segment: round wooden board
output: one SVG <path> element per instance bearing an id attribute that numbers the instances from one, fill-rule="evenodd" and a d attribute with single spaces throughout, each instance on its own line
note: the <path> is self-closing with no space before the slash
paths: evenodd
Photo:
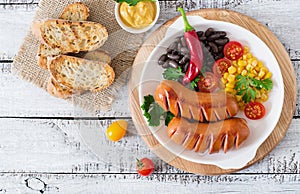
<path id="1" fill-rule="evenodd" d="M 258 36 L 261 40 L 265 42 L 272 51 L 278 62 L 282 73 L 284 84 L 284 90 L 285 94 L 283 108 L 279 121 L 271 134 L 263 144 L 259 148 L 254 159 L 245 166 L 243 168 L 247 167 L 262 159 L 266 155 L 283 139 L 288 129 L 293 116 L 296 102 L 296 82 L 294 70 L 288 55 L 285 49 L 273 33 L 260 23 L 253 19 L 240 13 L 221 9 L 203 9 L 187 13 L 187 15 L 198 15 L 207 19 L 224 21 L 236 24 L 247 29 Z M 144 120 L 139 101 L 139 93 L 138 89 L 141 73 L 148 57 L 157 44 L 162 40 L 168 28 L 177 18 L 176 17 L 162 25 L 159 29 L 152 33 L 150 37 L 145 42 L 139 51 L 134 62 L 131 77 L 129 84 L 129 90 L 130 106 L 133 120 L 138 132 L 149 147 L 163 160 L 173 166 L 185 171 L 197 174 L 212 175 L 224 174 L 237 171 L 242 169 L 222 169 L 216 166 L 191 162 L 181 158 L 179 156 L 175 155 L 162 146 L 152 134 Z"/>

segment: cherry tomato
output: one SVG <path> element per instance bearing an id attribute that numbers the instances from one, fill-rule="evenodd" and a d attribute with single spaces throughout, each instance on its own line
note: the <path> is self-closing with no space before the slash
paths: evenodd
<path id="1" fill-rule="evenodd" d="M 237 60 L 243 56 L 244 51 L 243 47 L 240 42 L 235 41 L 231 41 L 227 43 L 224 47 L 224 53 L 225 57 L 229 59 L 230 60 Z"/>
<path id="2" fill-rule="evenodd" d="M 151 159 L 147 158 L 142 158 L 141 160 L 137 159 L 136 168 L 138 173 L 143 176 L 149 176 L 154 170 L 154 164 Z"/>
<path id="3" fill-rule="evenodd" d="M 218 79 L 214 74 L 210 72 L 205 72 L 203 76 L 201 76 L 198 82 L 198 87 L 200 92 L 208 92 L 206 93 L 212 92 L 216 90 L 218 86 Z"/>
<path id="4" fill-rule="evenodd" d="M 213 71 L 216 77 L 217 76 L 219 78 L 220 78 L 225 74 L 223 73 L 228 72 L 228 68 L 232 65 L 231 61 L 225 58 L 220 58 L 222 59 L 217 60 L 214 65 L 213 67 Z"/>
<path id="5" fill-rule="evenodd" d="M 124 120 L 119 120 L 114 122 L 107 128 L 106 135 L 108 139 L 115 142 L 118 141 L 123 138 L 126 133 L 127 127 L 128 127 L 128 123 Z"/>
<path id="6" fill-rule="evenodd" d="M 253 120 L 257 120 L 262 118 L 263 117 L 264 117 L 266 110 L 265 112 L 265 108 L 264 105 L 258 102 L 251 102 L 247 104 L 246 105 L 244 111 L 244 112 L 247 117 L 248 118 Z"/>

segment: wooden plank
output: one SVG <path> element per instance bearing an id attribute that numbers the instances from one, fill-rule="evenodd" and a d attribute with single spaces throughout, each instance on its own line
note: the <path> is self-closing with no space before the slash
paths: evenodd
<path id="1" fill-rule="evenodd" d="M 298 7 L 300 2 L 296 0 L 273 1 L 273 0 L 254 1 L 246 0 L 237 1 L 225 0 L 219 1 L 215 0 L 211 1 L 207 0 L 197 1 L 196 0 L 188 1 L 181 0 L 179 1 L 161 1 L 161 14 L 158 23 L 161 24 L 170 19 L 178 15 L 176 8 L 182 4 L 186 9 L 191 10 L 202 8 L 225 8 L 240 12 L 250 16 L 267 26 L 280 40 L 284 44 L 292 59 L 300 59 L 300 44 L 297 40 L 300 29 L 295 18 L 299 17 Z M 37 4 L 33 4 L 9 5 L 9 1 L 4 1 L 4 5 L 0 6 L 0 26 L 6 26 L 0 29 L 0 40 L 2 44 L 0 46 L 0 59 L 3 58 L 12 59 L 17 52 L 20 45 L 28 29 L 35 12 L 37 8 Z M 13 38 L 7 38 L 8 33 Z M 285 14 L 278 15 L 278 11 Z M 24 0 L 24 2 L 29 2 L 28 0 Z M 23 2 L 19 0 L 15 2 Z M 272 10 L 278 10 L 275 12 Z M 33 2 L 38 2 L 37 0 Z"/>
<path id="2" fill-rule="evenodd" d="M 121 141 L 114 143 L 107 140 L 105 135 L 105 131 L 108 126 L 113 120 L 59 120 L 55 119 L 47 120 L 41 119 L 37 120 L 29 119 L 0 119 L 0 135 L 1 139 L 0 146 L 0 172 L 21 172 L 68 173 L 135 173 L 135 159 L 145 157 L 152 158 L 156 165 L 155 173 L 166 173 L 171 174 L 184 172 L 172 167 L 158 158 L 145 144 L 137 133 L 131 120 L 128 120 L 129 124 L 127 135 Z M 300 174 L 300 149 L 299 144 L 300 130 L 300 119 L 294 119 L 283 141 L 268 155 L 261 161 L 248 168 L 236 173 L 251 174 L 269 173 L 274 174 L 280 173 Z M 94 138 L 86 138 L 80 130 L 84 130 L 88 133 Z M 96 151 L 98 155 L 94 155 L 92 151 Z"/>
<path id="3" fill-rule="evenodd" d="M 126 194 L 131 194 L 134 192 L 143 194 L 150 193 L 162 193 L 167 194 L 178 193 L 182 194 L 189 193 L 212 193 L 216 192 L 221 193 L 274 193 L 278 192 L 283 193 L 299 193 L 300 187 L 299 183 L 300 179 L 300 174 L 282 174 L 240 175 L 206 176 L 197 176 L 186 174 L 154 174 L 149 177 L 141 177 L 135 174 L 52 174 L 20 173 L 9 173 L 5 174 L 0 174 L 0 192 L 5 193 L 65 193 L 96 193 L 115 194 L 119 193 Z"/>
<path id="4" fill-rule="evenodd" d="M 29 83 L 19 79 L 19 78 L 12 74 L 11 69 L 11 63 L 0 63 L 0 79 L 1 83 L 0 98 L 0 117 L 69 117 L 97 117 L 78 108 L 73 106 L 72 103 L 52 96 L 43 90 Z M 120 90 L 120 94 L 116 99 L 112 107 L 111 111 L 107 112 L 98 112 L 103 117 L 129 117 L 130 115 L 128 109 L 128 97 L 127 86 L 125 86 Z"/>
<path id="5" fill-rule="evenodd" d="M 19 79 L 11 73 L 11 63 L 0 63 L 0 79 L 1 83 L 0 98 L 0 117 L 96 117 L 75 107 L 70 103 L 60 99 L 53 97 L 47 93 L 43 90 L 38 88 L 31 84 L 26 82 Z M 128 90 L 126 86 L 118 93 L 120 94 L 117 99 L 112 108 L 112 110 L 106 113 L 104 112 L 99 113 L 99 116 L 106 117 L 130 117 L 130 113 L 128 107 Z M 294 71 L 295 69 L 298 88 L 300 87 L 300 61 L 293 61 Z M 298 99 L 295 111 L 295 116 L 300 116 L 300 89 L 298 89 Z"/>

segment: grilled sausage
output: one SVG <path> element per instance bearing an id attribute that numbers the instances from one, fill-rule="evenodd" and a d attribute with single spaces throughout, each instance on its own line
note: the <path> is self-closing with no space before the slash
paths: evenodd
<path id="1" fill-rule="evenodd" d="M 197 92 L 190 90 L 179 83 L 175 81 L 163 80 L 156 89 L 154 98 L 156 102 L 166 111 L 170 111 L 176 116 L 180 116 L 189 119 L 193 119 L 198 121 L 203 122 L 217 121 L 227 119 L 234 116 L 238 113 L 239 108 L 237 103 L 234 97 L 228 94 L 221 90 L 215 93 L 207 93 Z"/>
<path id="2" fill-rule="evenodd" d="M 203 153 L 208 149 L 210 154 L 218 152 L 223 148 L 224 153 L 235 145 L 236 149 L 244 141 L 246 140 L 249 135 L 250 131 L 247 124 L 246 120 L 241 118 L 233 118 L 226 120 L 213 123 L 206 123 L 190 122 L 184 118 L 174 117 L 169 124 L 167 129 L 168 135 L 176 144 L 183 145 L 187 150 L 192 150 Z"/>

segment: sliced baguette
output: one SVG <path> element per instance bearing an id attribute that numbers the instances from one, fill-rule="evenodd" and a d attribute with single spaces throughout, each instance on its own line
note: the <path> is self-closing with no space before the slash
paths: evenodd
<path id="1" fill-rule="evenodd" d="M 47 92 L 52 95 L 59 98 L 65 99 L 69 98 L 74 94 L 80 94 L 83 92 L 81 91 L 76 91 L 72 90 L 65 86 L 59 83 L 54 79 L 51 77 L 48 82 L 47 85 Z"/>
<path id="2" fill-rule="evenodd" d="M 73 90 L 59 83 L 52 77 L 50 77 L 48 82 L 47 85 L 47 91 L 52 95 L 59 98 L 63 98 L 64 99 L 69 98 L 73 95 L 78 95 L 83 93 L 83 91 L 77 90 Z M 111 58 L 107 52 L 103 50 L 97 50 L 89 52 L 83 57 L 87 60 L 98 61 L 109 64 L 111 63 Z"/>
<path id="3" fill-rule="evenodd" d="M 89 11 L 88 7 L 84 4 L 80 2 L 76 2 L 72 4 L 70 4 L 65 8 L 60 17 L 60 19 L 75 21 L 86 21 L 88 19 L 89 15 Z"/>
<path id="4" fill-rule="evenodd" d="M 104 50 L 100 49 L 98 49 L 94 51 L 91 51 L 85 54 L 83 58 L 87 60 L 99 61 L 100 62 L 106 63 L 110 65 L 111 63 L 111 58 L 108 52 Z"/>
<path id="5" fill-rule="evenodd" d="M 70 4 L 65 8 L 60 17 L 60 19 L 75 21 L 85 21 L 88 19 L 89 15 L 89 11 L 88 7 L 84 4 L 80 2 L 75 2 L 77 3 Z M 45 69 L 47 69 L 47 57 L 50 56 L 55 56 L 61 54 L 61 50 L 57 48 L 54 48 L 54 49 L 50 47 L 45 44 L 41 44 L 39 48 L 38 55 L 38 62 L 39 66 Z"/>
<path id="6" fill-rule="evenodd" d="M 62 55 L 56 57 L 49 61 L 48 67 L 52 77 L 59 83 L 71 90 L 78 91 L 83 91 L 88 90 L 93 92 L 97 92 L 106 88 L 112 84 L 114 80 L 115 76 L 114 70 L 108 64 L 103 62 L 93 61 L 75 57 Z"/>
<path id="7" fill-rule="evenodd" d="M 57 19 L 59 20 L 48 20 L 41 22 L 35 22 L 32 26 L 32 31 L 35 36 L 40 40 L 47 45 L 52 48 L 56 48 L 60 49 L 62 54 L 69 53 L 77 53 L 81 51 L 90 51 L 95 50 L 99 48 L 104 44 L 108 37 L 108 33 L 105 27 L 98 23 L 86 21 L 75 21 L 63 20 Z"/>

